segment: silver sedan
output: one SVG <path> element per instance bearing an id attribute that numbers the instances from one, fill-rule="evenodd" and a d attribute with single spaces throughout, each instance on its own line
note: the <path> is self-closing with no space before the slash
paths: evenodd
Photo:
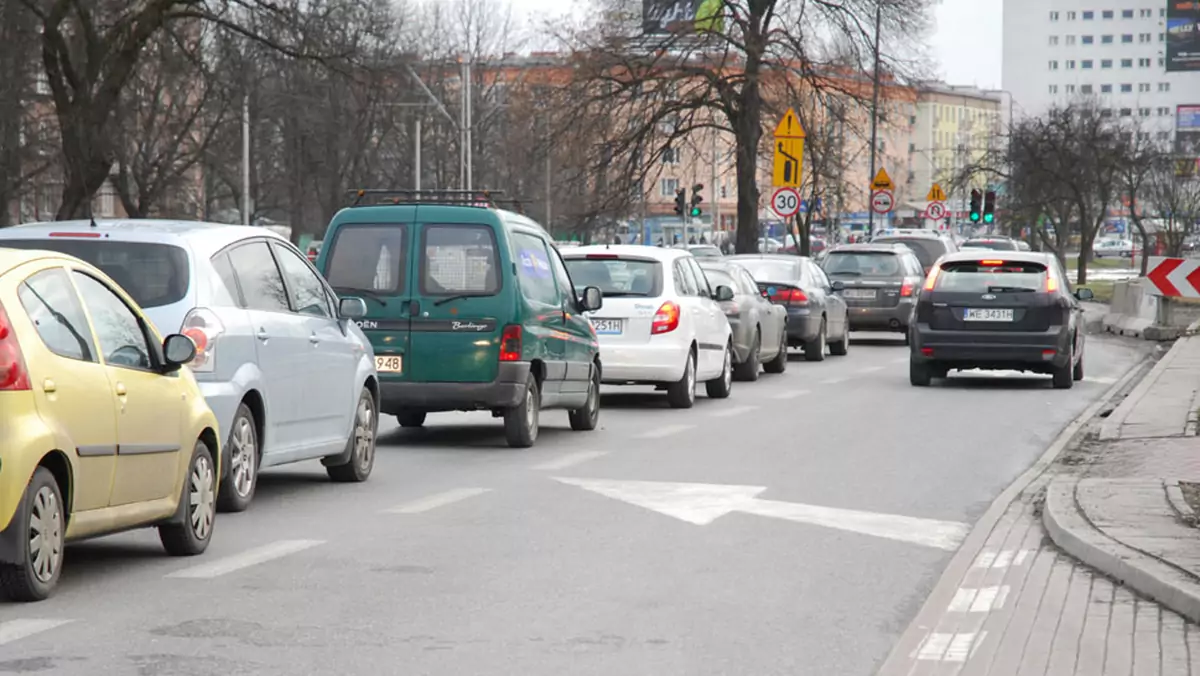
<path id="1" fill-rule="evenodd" d="M 734 291 L 734 299 L 720 303 L 732 330 L 735 363 L 734 378 L 744 381 L 757 381 L 761 369 L 773 374 L 785 372 L 787 363 L 786 309 L 764 297 L 753 277 L 742 266 L 717 259 L 697 259 L 713 288 L 720 285 L 727 286 Z"/>

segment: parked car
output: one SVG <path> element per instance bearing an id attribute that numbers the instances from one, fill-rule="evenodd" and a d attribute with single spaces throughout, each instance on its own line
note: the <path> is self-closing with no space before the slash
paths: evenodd
<path id="1" fill-rule="evenodd" d="M 911 249 L 921 263 L 924 273 L 928 274 L 936 260 L 945 254 L 956 252 L 959 248 L 951 237 L 933 230 L 918 230 L 884 235 L 872 238 L 871 243 L 880 244 L 904 244 Z"/>
<path id="2" fill-rule="evenodd" d="M 431 193 L 414 204 L 409 193 L 381 205 L 389 192 L 380 191 L 337 213 L 328 226 L 318 265 L 338 293 L 364 296 L 369 303 L 361 325 L 374 345 L 384 413 L 395 416 L 403 427 L 421 427 L 429 412 L 488 410 L 503 419 L 507 443 L 514 447 L 532 447 L 539 433 L 539 412 L 546 409 L 568 409 L 572 430 L 593 431 L 599 419 L 601 360 L 596 336 L 583 313 L 601 308 L 600 289 L 576 289 L 550 234 L 530 218 L 494 207 L 483 192 L 477 198 Z M 568 247 L 563 252 L 573 252 L 585 247 Z"/>
<path id="3" fill-rule="evenodd" d="M 677 409 L 694 406 L 696 382 L 704 381 L 709 398 L 726 398 L 730 395 L 733 372 L 733 345 L 731 328 L 719 304 L 735 298 L 731 287 L 711 284 L 694 256 L 683 250 L 637 246 L 589 246 L 566 252 L 564 258 L 573 278 L 604 293 L 604 307 L 590 312 L 604 359 L 603 382 L 614 384 L 651 384 L 666 390 L 669 404 Z"/>
<path id="4" fill-rule="evenodd" d="M 720 248 L 712 244 L 688 244 L 685 249 L 698 259 L 719 259 L 725 257 Z"/>
<path id="5" fill-rule="evenodd" d="M 1093 246 L 1093 256 L 1098 259 L 1107 257 L 1111 258 L 1116 257 L 1132 258 L 1135 246 L 1132 241 L 1112 238 L 1097 240 Z"/>
<path id="6" fill-rule="evenodd" d="M 734 291 L 734 299 L 719 303 L 731 327 L 734 353 L 734 379 L 756 382 L 761 368 L 772 374 L 784 373 L 787 366 L 787 337 L 786 330 L 787 312 L 782 306 L 772 303 L 762 294 L 752 276 L 739 264 L 700 259 L 699 263 L 711 285 L 728 287 Z"/>
<path id="7" fill-rule="evenodd" d="M 1002 251 L 1016 251 L 1020 250 L 1018 243 L 1013 239 L 1005 237 L 991 236 L 993 237 L 972 238 L 963 242 L 959 249 L 980 249 Z"/>
<path id="8" fill-rule="evenodd" d="M 219 467 L 218 423 L 185 364 L 195 356 L 196 347 L 190 338 L 175 333 L 163 340 L 130 297 L 102 271 L 75 258 L 54 253 L 0 248 L 0 408 L 3 412 L 4 441 L 0 446 L 0 596 L 21 602 L 47 599 L 59 580 L 66 542 L 139 527 L 156 527 L 166 552 L 186 557 L 204 552 L 211 538 Z"/>
<path id="9" fill-rule="evenodd" d="M 831 281 L 820 267 L 808 258 L 791 255 L 746 254 L 729 257 L 729 261 L 743 266 L 756 281 L 758 287 L 771 301 L 787 309 L 788 346 L 802 346 L 807 361 L 823 361 L 827 348 L 834 355 L 845 356 L 850 346 L 848 306 L 838 293 L 846 286 L 840 281 Z"/>
<path id="10" fill-rule="evenodd" d="M 1054 388 L 1065 390 L 1084 377 L 1085 335 L 1083 313 L 1078 301 L 1091 299 L 1092 292 L 1084 287 L 1072 294 L 1065 274 L 1054 255 L 1030 252 L 988 252 L 966 251 L 945 256 L 928 276 L 918 303 L 917 320 L 911 329 L 910 380 L 913 386 L 928 386 L 933 378 L 944 378 L 951 369 L 1015 370 L 1051 374 Z"/>
<path id="11" fill-rule="evenodd" d="M 852 244 L 834 247 L 820 264 L 831 280 L 839 281 L 844 285 L 840 295 L 848 306 L 850 330 L 885 331 L 902 332 L 907 343 L 908 331 L 924 277 L 922 266 L 911 249 L 901 244 Z"/>
<path id="12" fill-rule="evenodd" d="M 364 314 L 362 299 L 337 297 L 299 250 L 282 237 L 263 228 L 182 221 L 113 220 L 37 224 L 0 229 L 0 246 L 53 250 L 77 256 L 101 268 L 138 302 L 160 331 L 184 333 L 195 341 L 198 355 L 188 363 L 216 417 L 224 439 L 219 507 L 222 511 L 244 511 L 252 502 L 260 469 L 319 457 L 334 482 L 366 481 L 374 464 L 379 389 L 369 342 L 351 320 Z"/>

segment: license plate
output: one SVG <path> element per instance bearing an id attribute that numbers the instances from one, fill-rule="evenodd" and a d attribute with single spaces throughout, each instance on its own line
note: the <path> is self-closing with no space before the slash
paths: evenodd
<path id="1" fill-rule="evenodd" d="M 623 329 L 622 324 L 622 320 L 618 319 L 593 319 L 592 323 L 595 330 L 598 335 L 618 335 L 622 333 Z"/>
<path id="2" fill-rule="evenodd" d="M 377 372 L 394 373 L 400 373 L 402 370 L 402 360 L 401 356 L 395 355 L 387 355 L 383 356 L 375 356 L 375 363 Z"/>
<path id="3" fill-rule="evenodd" d="M 1006 322 L 1012 322 L 1014 319 L 1013 309 L 981 309 L 969 308 L 964 310 L 964 321 Z"/>
<path id="4" fill-rule="evenodd" d="M 844 294 L 845 298 L 859 299 L 874 299 L 877 293 L 875 289 L 845 289 Z"/>

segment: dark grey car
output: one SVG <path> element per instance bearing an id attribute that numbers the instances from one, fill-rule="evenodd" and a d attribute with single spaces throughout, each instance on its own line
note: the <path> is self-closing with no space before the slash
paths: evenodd
<path id="1" fill-rule="evenodd" d="M 720 303 L 732 330 L 735 364 L 734 377 L 744 381 L 757 381 L 761 366 L 769 373 L 783 373 L 786 369 L 787 362 L 786 309 L 765 298 L 754 279 L 746 269 L 736 264 L 714 259 L 697 259 L 711 286 L 725 285 L 732 289 L 735 295 L 732 300 Z"/>
<path id="2" fill-rule="evenodd" d="M 785 308 L 787 312 L 787 333 L 789 346 L 803 346 L 806 360 L 819 361 L 824 359 L 827 344 L 832 355 L 846 355 L 850 344 L 847 304 L 836 292 L 845 286 L 839 281 L 831 281 L 820 267 L 807 257 L 782 254 L 744 254 L 729 257 L 725 260 L 739 264 L 747 270 L 770 301 Z"/>
<path id="3" fill-rule="evenodd" d="M 921 263 L 923 270 L 923 274 L 927 275 L 932 268 L 935 261 L 943 255 L 958 251 L 958 247 L 952 238 L 937 231 L 927 231 L 878 236 L 870 241 L 874 244 L 904 244 L 910 248 Z"/>
<path id="4" fill-rule="evenodd" d="M 924 277 L 922 265 L 910 248 L 901 244 L 851 244 L 834 247 L 820 264 L 831 280 L 842 281 L 844 288 L 840 293 L 849 308 L 850 329 L 857 331 L 887 331 L 903 333 L 907 342 L 907 331 L 915 310 L 917 298 Z"/>

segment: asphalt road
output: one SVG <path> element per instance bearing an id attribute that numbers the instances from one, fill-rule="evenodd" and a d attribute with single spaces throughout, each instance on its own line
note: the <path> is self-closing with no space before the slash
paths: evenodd
<path id="1" fill-rule="evenodd" d="M 1041 453 L 1057 432 L 1128 369 L 1146 346 L 1094 337 L 1088 343 L 1087 379 L 1068 392 L 1052 390 L 1044 377 L 955 376 L 926 390 L 907 383 L 906 349 L 893 339 L 860 339 L 847 357 L 806 364 L 795 355 L 786 374 L 736 385 L 729 401 L 699 400 L 691 411 L 669 410 L 661 396 L 645 388 L 607 390 L 600 431 L 570 432 L 564 412 L 547 413 L 535 449 L 509 450 L 489 415 L 433 414 L 425 430 L 400 430 L 388 419 L 374 475 L 365 485 L 330 485 L 317 462 L 264 474 L 251 511 L 220 517 L 209 553 L 187 561 L 165 557 L 152 531 L 132 532 L 71 547 L 61 586 L 53 599 L 36 605 L 0 604 L 0 672 L 66 675 L 275 675 L 378 674 L 649 675 L 766 674 L 869 675 L 878 667 L 948 562 L 958 540 L 994 497 Z"/>

